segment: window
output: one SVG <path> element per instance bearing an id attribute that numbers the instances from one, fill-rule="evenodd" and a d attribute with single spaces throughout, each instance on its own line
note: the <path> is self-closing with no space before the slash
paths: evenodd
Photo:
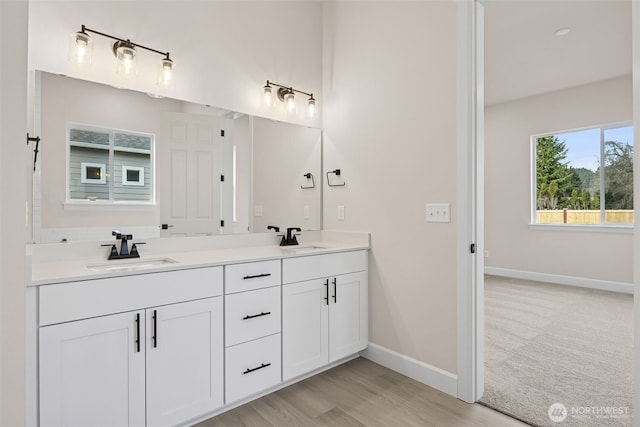
<path id="1" fill-rule="evenodd" d="M 82 162 L 81 165 L 81 183 L 86 184 L 106 184 L 105 164 L 90 163 Z"/>
<path id="2" fill-rule="evenodd" d="M 69 124 L 67 133 L 68 147 L 68 173 L 67 198 L 70 202 L 81 203 L 88 201 L 100 204 L 119 203 L 152 204 L 155 199 L 152 169 L 154 145 L 154 135 L 75 124 Z"/>
<path id="3" fill-rule="evenodd" d="M 535 155 L 535 196 L 533 214 L 533 222 L 539 224 L 563 224 L 582 225 L 633 224 L 634 219 L 633 204 L 633 127 L 628 125 L 600 127 L 550 134 L 537 135 L 532 137 Z"/>
<path id="4" fill-rule="evenodd" d="M 144 175 L 144 167 L 139 167 L 122 165 L 122 185 L 127 186 L 145 186 Z"/>

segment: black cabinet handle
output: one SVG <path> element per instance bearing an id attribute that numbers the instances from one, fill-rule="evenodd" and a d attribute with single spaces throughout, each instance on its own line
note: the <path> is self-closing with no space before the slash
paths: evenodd
<path id="1" fill-rule="evenodd" d="M 329 283 L 329 279 L 326 279 L 325 283 L 324 284 L 326 292 L 326 296 L 324 298 L 326 305 L 329 305 L 329 287 L 328 289 Z"/>
<path id="2" fill-rule="evenodd" d="M 157 348 L 157 310 L 154 310 L 153 313 L 152 317 L 153 319 L 153 329 L 152 333 L 153 347 L 156 348 Z"/>
<path id="3" fill-rule="evenodd" d="M 135 323 L 136 321 L 136 338 L 135 342 L 136 346 L 136 352 L 140 352 L 141 351 L 140 346 L 140 313 L 137 313 Z"/>
<path id="4" fill-rule="evenodd" d="M 258 278 L 266 277 L 271 276 L 271 273 L 262 273 L 264 274 L 252 275 L 244 276 L 243 279 L 244 280 Z"/>
<path id="5" fill-rule="evenodd" d="M 271 363 L 267 363 L 267 364 L 262 363 L 261 366 L 260 366 L 253 368 L 249 368 L 243 372 L 244 375 L 267 367 L 271 365 Z"/>
<path id="6" fill-rule="evenodd" d="M 337 303 L 337 278 L 333 278 L 332 282 L 334 289 L 334 296 L 333 294 L 334 303 Z"/>
<path id="7" fill-rule="evenodd" d="M 270 312 L 261 312 L 260 314 L 250 315 L 246 315 L 246 316 L 242 318 L 242 320 L 246 320 L 255 318 L 263 316 L 269 315 L 272 313 Z"/>

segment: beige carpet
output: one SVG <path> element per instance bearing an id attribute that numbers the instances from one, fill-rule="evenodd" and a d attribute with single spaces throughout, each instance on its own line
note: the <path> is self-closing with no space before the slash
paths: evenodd
<path id="1" fill-rule="evenodd" d="M 630 427 L 632 423 L 631 403 L 632 393 L 633 299 L 631 295 L 491 276 L 485 277 L 485 392 L 481 403 L 536 426 L 589 427 Z M 549 407 L 560 402 L 567 410 L 563 421 L 554 423 L 549 416 Z M 562 419 L 562 407 L 555 405 L 561 409 L 552 414 Z"/>

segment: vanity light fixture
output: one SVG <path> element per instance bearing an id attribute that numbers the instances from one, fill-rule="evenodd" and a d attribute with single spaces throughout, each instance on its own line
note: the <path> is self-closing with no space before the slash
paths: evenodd
<path id="1" fill-rule="evenodd" d="M 264 102 L 266 107 L 270 108 L 274 103 L 273 85 L 278 88 L 276 92 L 277 98 L 285 104 L 285 108 L 288 113 L 292 114 L 296 112 L 297 108 L 295 100 L 295 93 L 299 93 L 308 96 L 307 107 L 307 116 L 311 119 L 315 118 L 317 112 L 316 101 L 312 93 L 308 93 L 294 88 L 290 86 L 286 86 L 272 82 L 267 80 L 266 84 L 263 89 Z"/>
<path id="2" fill-rule="evenodd" d="M 157 81 L 158 86 L 165 87 L 173 86 L 175 83 L 175 64 L 170 58 L 169 52 L 164 52 L 133 42 L 128 39 L 123 39 L 88 28 L 82 24 L 80 31 L 72 34 L 70 39 L 69 56 L 70 61 L 81 65 L 87 63 L 91 63 L 91 58 L 93 47 L 93 41 L 89 33 L 98 35 L 115 40 L 112 49 L 113 53 L 117 59 L 117 73 L 127 77 L 136 74 L 136 63 L 137 49 L 139 48 L 162 55 L 163 57 L 159 65 Z"/>

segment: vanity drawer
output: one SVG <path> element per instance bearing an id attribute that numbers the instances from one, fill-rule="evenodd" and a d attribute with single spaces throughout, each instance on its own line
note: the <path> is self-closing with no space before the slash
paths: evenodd
<path id="1" fill-rule="evenodd" d="M 39 325 L 41 326 L 145 308 L 222 295 L 223 287 L 222 267 L 192 269 L 107 278 L 39 286 Z"/>
<path id="2" fill-rule="evenodd" d="M 283 259 L 283 283 L 291 283 L 344 274 L 367 270 L 368 254 L 366 250 L 358 250 L 339 253 L 335 253 L 288 258 Z"/>
<path id="3" fill-rule="evenodd" d="M 225 377 L 226 403 L 230 403 L 264 390 L 281 383 L 281 334 L 276 334 L 270 336 L 237 345 L 226 349 Z"/>
<path id="4" fill-rule="evenodd" d="M 225 296 L 225 326 L 226 348 L 237 344 L 280 332 L 281 326 L 281 287 L 277 286 L 258 290 L 234 294 Z"/>
<path id="5" fill-rule="evenodd" d="M 273 286 L 281 284 L 281 260 L 264 261 L 229 265 L 225 266 L 225 293 L 228 294 Z"/>

